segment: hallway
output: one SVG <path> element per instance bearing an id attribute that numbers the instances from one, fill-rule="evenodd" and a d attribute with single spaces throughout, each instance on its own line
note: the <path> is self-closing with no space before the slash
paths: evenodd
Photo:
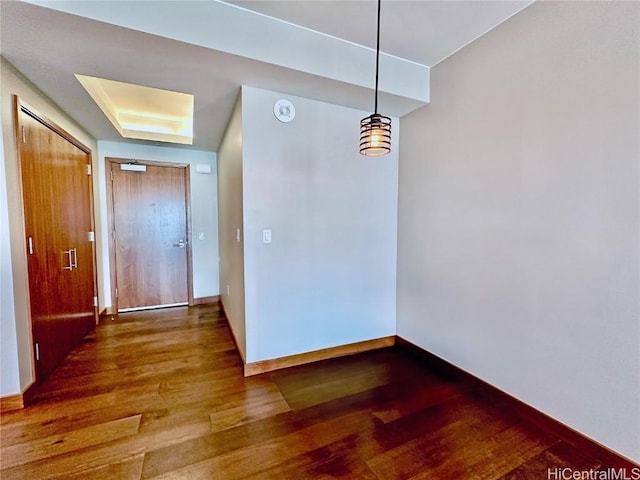
<path id="1" fill-rule="evenodd" d="M 498 397 L 472 388 L 467 384 L 432 372 L 418 359 L 399 347 L 297 367 L 245 379 L 224 315 L 218 304 L 124 314 L 102 323 L 43 385 L 33 406 L 1 415 L 1 479 L 72 479 L 319 479 L 340 478 L 363 479 L 547 479 L 547 468 L 566 467 L 582 470 L 601 467 L 601 463 L 519 416 Z"/>

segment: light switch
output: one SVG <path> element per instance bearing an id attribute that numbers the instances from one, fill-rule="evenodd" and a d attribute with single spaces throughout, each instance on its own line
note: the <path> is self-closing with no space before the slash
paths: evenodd
<path id="1" fill-rule="evenodd" d="M 272 235 L 272 231 L 269 229 L 264 229 L 263 232 L 263 243 L 267 244 L 270 243 L 271 243 Z"/>
<path id="2" fill-rule="evenodd" d="M 236 232 L 236 242 L 239 243 L 241 242 L 241 233 L 240 229 L 237 229 Z"/>

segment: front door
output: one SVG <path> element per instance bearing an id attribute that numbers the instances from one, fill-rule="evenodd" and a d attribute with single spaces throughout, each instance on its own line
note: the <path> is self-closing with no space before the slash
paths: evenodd
<path id="1" fill-rule="evenodd" d="M 188 187 L 188 167 L 184 166 L 132 163 L 124 163 L 110 159 L 107 164 L 110 169 L 111 185 L 113 240 L 115 252 L 115 273 L 118 311 L 188 304 L 189 296 L 188 281 L 188 255 L 189 251 L 187 195 Z"/>

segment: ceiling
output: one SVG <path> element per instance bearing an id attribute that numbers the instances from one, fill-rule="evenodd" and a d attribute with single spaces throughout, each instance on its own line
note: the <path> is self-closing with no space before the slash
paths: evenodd
<path id="1" fill-rule="evenodd" d="M 495 27 L 528 5 L 532 1 L 490 0 L 383 0 L 381 6 L 381 50 L 392 55 L 431 67 Z M 369 0 L 275 0 L 244 0 L 227 2 L 251 10 L 375 49 L 376 45 L 376 27 L 377 2 Z"/>
<path id="2" fill-rule="evenodd" d="M 206 2 L 172 1 L 21 2 L 2 0 L 0 4 L 0 53 L 33 83 L 99 140 L 141 142 L 122 138 L 79 83 L 74 74 L 88 75 L 195 95 L 193 149 L 217 150 L 240 87 L 244 84 L 367 110 L 371 109 L 373 71 L 348 72 L 344 65 L 369 65 L 375 45 L 376 1 L 316 0 Z M 531 1 L 453 1 L 387 0 L 382 3 L 381 50 L 397 58 L 398 68 L 419 68 L 425 71 L 435 65 L 529 5 Z M 385 113 L 400 116 L 424 104 L 425 98 L 402 93 L 402 78 L 393 78 L 397 84 L 381 95 L 381 105 L 388 105 Z M 250 34 L 259 31 L 260 22 L 268 22 L 268 39 L 253 39 Z M 328 45 L 319 51 L 295 53 L 307 45 Z M 262 45 L 262 49 L 252 49 L 249 42 L 240 50 L 243 39 Z M 349 58 L 366 51 L 367 57 Z M 354 77 L 366 74 L 366 82 Z M 335 69 L 325 74 L 321 68 Z M 169 14 L 169 7 L 180 15 Z"/>

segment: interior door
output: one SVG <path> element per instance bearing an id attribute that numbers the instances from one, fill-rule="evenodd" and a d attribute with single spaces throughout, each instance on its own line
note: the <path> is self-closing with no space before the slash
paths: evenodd
<path id="1" fill-rule="evenodd" d="M 95 325 L 97 315 L 92 213 L 91 154 L 78 147 L 31 112 L 19 106 L 19 144 L 25 221 L 32 330 L 36 360 L 36 379 L 42 382 Z"/>
<path id="2" fill-rule="evenodd" d="M 188 304 L 189 297 L 188 280 L 188 218 L 187 199 L 188 171 L 186 167 L 118 163 L 109 160 L 112 184 L 112 220 L 114 240 L 118 311 Z"/>

